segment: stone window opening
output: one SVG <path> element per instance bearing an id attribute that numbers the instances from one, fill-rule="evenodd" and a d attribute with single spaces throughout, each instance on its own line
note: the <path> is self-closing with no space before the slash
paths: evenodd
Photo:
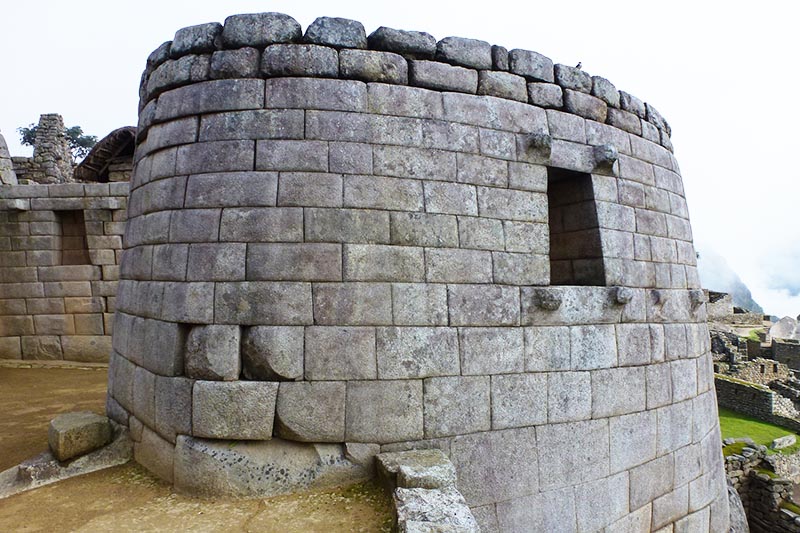
<path id="1" fill-rule="evenodd" d="M 59 265 L 82 265 L 91 264 L 88 248 L 84 214 L 82 210 L 63 210 L 59 211 L 55 211 L 56 219 L 58 226 L 58 232 L 56 245 Z"/>
<path id="2" fill-rule="evenodd" d="M 590 174 L 558 168 L 548 167 L 548 209 L 550 240 L 550 285 L 568 285 L 601 286 L 605 285 L 605 273 L 597 211 Z"/>

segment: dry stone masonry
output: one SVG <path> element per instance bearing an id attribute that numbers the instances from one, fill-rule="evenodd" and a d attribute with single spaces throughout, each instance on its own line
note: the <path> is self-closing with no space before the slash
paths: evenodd
<path id="1" fill-rule="evenodd" d="M 330 464 L 338 478 L 368 474 L 374 454 L 420 448 L 440 448 L 456 468 L 459 488 L 483 531 L 685 531 L 727 531 L 729 519 L 703 292 L 699 288 L 687 208 L 666 122 L 654 108 L 600 78 L 526 50 L 508 50 L 482 41 L 381 28 L 367 36 L 361 23 L 320 17 L 305 30 L 286 14 L 233 15 L 224 22 L 184 28 L 150 55 L 142 80 L 139 127 L 110 363 L 108 413 L 133 431 L 137 460 L 180 488 L 230 494 L 269 494 L 324 483 Z"/>

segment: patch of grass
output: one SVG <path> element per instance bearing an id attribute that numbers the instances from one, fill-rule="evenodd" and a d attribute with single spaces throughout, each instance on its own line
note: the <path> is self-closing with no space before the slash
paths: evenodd
<path id="1" fill-rule="evenodd" d="M 723 456 L 727 457 L 731 455 L 741 455 L 744 447 L 748 445 L 743 442 L 737 442 L 723 447 Z"/>
<path id="2" fill-rule="evenodd" d="M 800 506 L 799 506 L 793 502 L 792 502 L 784 500 L 779 504 L 779 507 L 786 509 L 796 514 L 800 515 Z"/>
<path id="3" fill-rule="evenodd" d="M 745 338 L 745 339 L 753 341 L 760 342 L 760 338 L 758 334 L 760 330 L 758 329 L 751 329 L 749 333 Z"/>
<path id="4" fill-rule="evenodd" d="M 774 439 L 790 434 L 796 434 L 792 431 L 727 409 L 719 408 L 719 415 L 722 438 L 743 438 L 748 437 L 758 444 L 762 444 L 768 447 Z M 800 437 L 797 443 L 789 447 L 776 451 L 785 455 L 793 454 L 800 450 Z M 728 453 L 741 453 L 741 447 L 738 452 L 734 451 Z"/>
<path id="5" fill-rule="evenodd" d="M 770 478 L 773 479 L 778 479 L 780 476 L 774 472 L 764 468 L 759 468 L 755 470 L 757 471 L 755 472 L 766 475 Z"/>

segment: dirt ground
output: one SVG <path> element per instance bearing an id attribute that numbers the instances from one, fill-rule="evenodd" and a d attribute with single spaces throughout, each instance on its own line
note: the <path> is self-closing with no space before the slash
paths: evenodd
<path id="1" fill-rule="evenodd" d="M 88 533 L 115 531 L 158 532 L 162 531 L 300 533 L 389 532 L 392 521 L 390 498 L 376 485 L 368 483 L 340 489 L 254 500 L 198 499 L 176 494 L 169 485 L 155 478 L 133 462 L 129 464 L 74 478 L 0 500 L 0 531 L 27 532 L 66 531 Z M 47 449 L 47 423 L 56 413 L 76 410 L 89 410 L 102 413 L 105 393 L 105 372 L 98 370 L 0 368 L 0 471 Z"/>

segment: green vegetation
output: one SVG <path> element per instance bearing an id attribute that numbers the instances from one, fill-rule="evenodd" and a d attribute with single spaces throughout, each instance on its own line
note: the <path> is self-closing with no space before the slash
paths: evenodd
<path id="1" fill-rule="evenodd" d="M 743 438 L 748 437 L 758 444 L 769 446 L 774 439 L 790 434 L 795 434 L 793 431 L 738 413 L 726 409 L 720 408 L 719 415 L 722 438 Z M 781 453 L 787 455 L 800 451 L 800 437 L 798 443 L 792 446 L 774 452 L 770 449 L 769 453 Z M 724 453 L 728 455 L 741 452 L 744 443 L 736 443 L 725 448 Z"/>
<path id="2" fill-rule="evenodd" d="M 74 161 L 84 158 L 98 141 L 98 137 L 91 135 L 85 135 L 80 125 L 79 126 L 65 127 L 63 134 L 67 141 Z M 21 144 L 29 146 L 34 146 L 38 125 L 31 124 L 27 127 L 21 127 L 17 129 L 21 137 Z"/>
<path id="3" fill-rule="evenodd" d="M 783 500 L 779 505 L 780 508 L 786 509 L 798 515 L 800 515 L 800 506 L 794 503 L 789 501 Z"/>
<path id="4" fill-rule="evenodd" d="M 761 330 L 759 329 L 751 329 L 749 333 L 745 339 L 757 342 L 760 342 L 760 338 L 758 334 Z"/>

